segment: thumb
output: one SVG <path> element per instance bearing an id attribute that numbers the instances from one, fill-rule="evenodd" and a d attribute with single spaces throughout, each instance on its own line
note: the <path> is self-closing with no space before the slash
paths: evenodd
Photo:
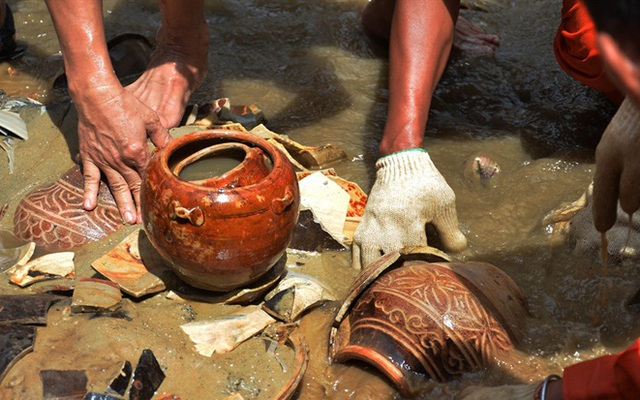
<path id="1" fill-rule="evenodd" d="M 441 214 L 436 216 L 432 222 L 437 231 L 442 244 L 446 251 L 455 252 L 460 252 L 467 248 L 467 239 L 460 229 L 455 208 L 451 207 L 446 207 Z"/>
<path id="2" fill-rule="evenodd" d="M 354 241 L 352 243 L 352 266 L 354 269 L 359 271 L 362 270 L 361 256 L 360 253 L 360 245 L 358 242 Z"/>
<path id="3" fill-rule="evenodd" d="M 154 145 L 159 148 L 165 147 L 167 145 L 173 140 L 172 136 L 169 134 L 168 130 L 164 128 L 160 123 L 155 127 L 156 128 L 148 132 L 149 138 Z"/>

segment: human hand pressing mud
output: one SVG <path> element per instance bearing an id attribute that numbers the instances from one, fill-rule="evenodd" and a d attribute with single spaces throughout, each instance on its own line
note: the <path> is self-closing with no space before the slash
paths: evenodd
<path id="1" fill-rule="evenodd" d="M 86 210 L 93 210 L 97 206 L 101 172 L 106 179 L 124 221 L 130 224 L 141 223 L 140 206 L 140 191 L 142 176 L 150 157 L 146 138 L 150 138 L 153 144 L 160 147 L 166 145 L 171 139 L 156 113 L 119 85 L 113 85 L 99 95 L 100 101 L 77 102 L 78 116 L 78 138 L 84 178 L 84 196 L 83 205 Z"/>

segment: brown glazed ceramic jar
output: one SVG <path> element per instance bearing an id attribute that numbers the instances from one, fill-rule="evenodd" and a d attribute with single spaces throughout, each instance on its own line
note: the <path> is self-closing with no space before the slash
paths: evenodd
<path id="1" fill-rule="evenodd" d="M 426 383 L 425 377 L 441 382 L 466 372 L 471 372 L 489 366 L 495 357 L 503 356 L 521 340 L 528 311 L 524 296 L 514 282 L 503 272 L 491 264 L 476 262 L 426 262 L 421 255 L 404 255 L 389 253 L 362 272 L 356 280 L 338 313 L 331 331 L 330 354 L 335 362 L 345 362 L 353 359 L 364 361 L 376 367 L 390 379 L 404 396 L 415 396 Z"/>
<path id="2" fill-rule="evenodd" d="M 147 168 L 141 191 L 141 209 L 144 228 L 154 247 L 182 280 L 195 287 L 215 291 L 227 291 L 247 285 L 264 275 L 284 254 L 297 220 L 300 202 L 298 185 L 294 169 L 284 154 L 266 141 L 250 134 L 223 130 L 196 131 L 178 138 L 162 149 L 156 149 Z M 214 158 L 222 152 L 239 155 L 238 164 L 222 175 L 192 181 L 182 179 L 179 174 L 186 166 L 204 158 Z"/>

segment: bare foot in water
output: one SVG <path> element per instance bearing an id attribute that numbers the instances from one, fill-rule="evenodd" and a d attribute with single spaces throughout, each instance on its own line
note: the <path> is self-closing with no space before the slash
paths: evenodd
<path id="1" fill-rule="evenodd" d="M 459 16 L 456 23 L 453 43 L 453 47 L 456 51 L 466 55 L 483 56 L 490 56 L 494 55 L 500 43 L 498 35 L 488 34 L 479 27 L 473 24 L 463 17 Z"/>

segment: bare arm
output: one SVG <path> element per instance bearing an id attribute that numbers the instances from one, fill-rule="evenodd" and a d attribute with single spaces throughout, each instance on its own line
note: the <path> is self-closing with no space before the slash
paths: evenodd
<path id="1" fill-rule="evenodd" d="M 97 205 L 97 196 L 101 174 L 106 178 L 124 221 L 128 223 L 141 222 L 139 205 L 141 180 L 149 158 L 147 137 L 157 146 L 162 146 L 172 139 L 166 130 L 178 123 L 192 91 L 200 83 L 206 71 L 208 36 L 202 0 L 196 1 L 163 0 L 160 5 L 163 15 L 163 24 L 158 34 L 158 45 L 148 69 L 136 82 L 124 90 L 113 71 L 106 45 L 101 1 L 65 0 L 46 0 L 60 42 L 71 96 L 78 111 L 78 136 L 84 176 L 84 208 L 92 211 Z"/>
<path id="2" fill-rule="evenodd" d="M 391 27 L 389 66 L 389 108 L 383 138 L 380 144 L 380 155 L 386 155 L 397 151 L 415 147 L 422 147 L 424 140 L 424 132 L 433 93 L 446 65 L 451 49 L 454 32 L 454 25 L 458 15 L 459 1 L 453 0 L 440 0 L 406 1 L 397 1 Z"/>

